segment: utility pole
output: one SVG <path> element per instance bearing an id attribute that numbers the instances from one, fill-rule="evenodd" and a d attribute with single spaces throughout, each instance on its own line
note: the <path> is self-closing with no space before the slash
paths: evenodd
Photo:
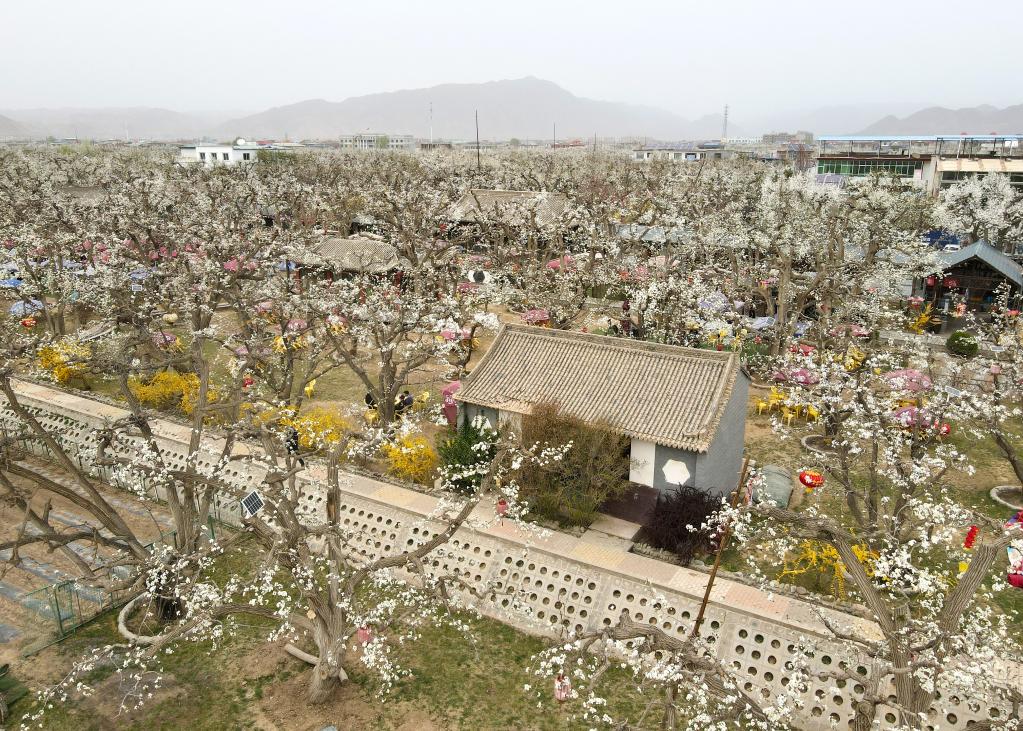
<path id="1" fill-rule="evenodd" d="M 556 128 L 556 123 L 554 123 L 553 128 L 553 141 L 552 150 L 556 150 L 557 143 Z"/>
<path id="2" fill-rule="evenodd" d="M 429 105 L 429 126 L 430 132 L 429 136 L 431 149 L 433 148 L 434 139 L 433 128 L 433 106 L 431 101 Z"/>
<path id="3" fill-rule="evenodd" d="M 729 524 L 722 525 L 715 561 L 709 575 L 704 595 L 689 638 L 698 637 L 700 628 L 704 620 L 705 613 L 724 552 L 730 538 L 731 528 Z M 731 505 L 733 509 L 738 506 L 739 502 L 746 497 L 746 484 L 750 459 L 748 455 L 743 462 L 740 478 Z"/>
<path id="4" fill-rule="evenodd" d="M 723 125 L 722 129 L 721 142 L 724 143 L 727 138 L 728 118 L 729 108 L 727 102 L 724 107 L 723 120 Z"/>
<path id="5" fill-rule="evenodd" d="M 481 170 L 480 149 L 479 126 L 478 121 L 478 108 L 475 112 L 476 138 L 477 166 L 478 170 Z"/>

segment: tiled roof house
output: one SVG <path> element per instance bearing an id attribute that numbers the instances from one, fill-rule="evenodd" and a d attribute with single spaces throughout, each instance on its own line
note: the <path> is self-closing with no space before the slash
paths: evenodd
<path id="1" fill-rule="evenodd" d="M 682 483 L 722 493 L 735 488 L 741 465 L 749 379 L 736 353 L 712 351 L 530 326 L 506 325 L 454 398 L 460 402 L 461 419 L 481 415 L 494 425 L 514 424 L 537 403 L 556 402 L 564 412 L 586 421 L 603 421 L 631 440 L 631 481 L 664 491 Z"/>

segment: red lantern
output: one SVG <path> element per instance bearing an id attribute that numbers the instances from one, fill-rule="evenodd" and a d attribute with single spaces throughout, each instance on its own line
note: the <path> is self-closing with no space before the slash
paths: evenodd
<path id="1" fill-rule="evenodd" d="M 941 423 L 939 427 L 939 434 L 942 436 L 946 436 L 950 434 L 951 428 L 950 424 L 946 423 Z"/>
<path id="2" fill-rule="evenodd" d="M 964 542 L 964 549 L 972 549 L 975 543 L 979 530 L 978 526 L 972 525 L 969 529 Z"/>
<path id="3" fill-rule="evenodd" d="M 359 643 L 363 644 L 367 644 L 373 639 L 372 631 L 365 625 L 358 628 L 356 632 L 356 638 Z"/>
<path id="4" fill-rule="evenodd" d="M 929 288 L 934 286 L 936 282 L 936 278 L 933 276 L 929 276 L 926 280 L 926 284 Z"/>
<path id="5" fill-rule="evenodd" d="M 36 323 L 36 319 L 32 317 L 26 317 L 20 320 L 20 324 L 23 328 L 28 329 L 35 327 Z"/>
<path id="6" fill-rule="evenodd" d="M 1014 587 L 1023 589 L 1023 574 L 1015 573 L 1011 573 L 1007 575 L 1007 580 L 1010 585 Z"/>
<path id="7" fill-rule="evenodd" d="M 254 380 L 252 376 L 245 376 L 242 383 L 243 388 L 248 388 L 254 384 Z"/>
<path id="8" fill-rule="evenodd" d="M 823 485 L 825 481 L 823 474 L 818 471 L 810 469 L 800 471 L 799 476 L 799 480 L 804 486 L 808 492 Z"/>
<path id="9" fill-rule="evenodd" d="M 949 289 L 954 289 L 958 288 L 958 280 L 954 278 L 945 278 L 944 283 L 945 287 Z"/>
<path id="10" fill-rule="evenodd" d="M 499 517 L 503 518 L 507 512 L 508 508 L 508 503 L 506 499 L 502 497 L 497 502 L 496 507 L 496 511 Z"/>

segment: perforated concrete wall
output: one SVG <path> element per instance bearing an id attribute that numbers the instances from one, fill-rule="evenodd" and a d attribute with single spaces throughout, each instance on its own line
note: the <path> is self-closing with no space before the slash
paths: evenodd
<path id="1" fill-rule="evenodd" d="M 557 636 L 565 630 L 585 631 L 613 624 L 624 607 L 636 618 L 682 638 L 690 629 L 706 584 L 705 574 L 558 533 L 543 537 L 521 533 L 517 527 L 491 523 L 492 506 L 479 506 L 479 517 L 490 526 L 480 529 L 462 528 L 449 543 L 429 555 L 432 570 L 461 575 L 475 582 L 488 582 L 500 591 L 515 590 L 517 600 L 504 596 L 482 606 L 481 611 L 527 632 Z M 845 649 L 824 639 L 828 634 L 808 604 L 787 596 L 770 597 L 756 588 L 720 579 L 713 592 L 703 632 L 718 648 L 719 656 L 745 678 L 744 689 L 767 700 L 790 683 L 783 666 L 797 653 L 801 636 L 822 639 L 810 666 L 820 670 L 833 669 L 843 662 L 856 676 L 866 678 L 868 664 L 841 654 Z M 433 536 L 442 526 L 427 517 L 436 509 L 436 498 L 352 473 L 340 506 L 342 522 L 357 534 L 363 555 L 374 557 L 409 548 Z M 31 384 L 20 386 L 22 400 L 86 467 L 94 451 L 92 431 L 104 421 L 124 414 L 117 408 Z M 854 681 L 828 681 L 812 683 L 797 720 L 806 729 L 846 727 L 862 686 Z M 953 697 L 937 699 L 927 729 L 965 729 L 970 721 L 1004 717 L 1008 706 Z M 182 466 L 187 452 L 187 428 L 167 422 L 158 429 L 164 454 L 172 465 Z M 326 510 L 321 468 L 312 465 L 303 484 L 302 499 L 310 513 Z M 240 487 L 256 486 L 263 477 L 251 465 L 232 465 L 225 476 Z M 837 625 L 850 626 L 867 636 L 877 630 L 862 619 L 825 610 Z M 240 511 L 234 500 L 219 501 L 219 518 L 238 525 Z M 878 716 L 882 728 L 896 722 L 892 710 L 882 706 Z M 120 477 L 110 470 L 97 470 L 97 477 L 116 485 Z M 0 426 L 10 429 L 15 421 L 10 411 L 0 412 Z M 198 463 L 212 467 L 216 443 Z M 121 450 L 126 454 L 133 451 L 127 444 Z"/>

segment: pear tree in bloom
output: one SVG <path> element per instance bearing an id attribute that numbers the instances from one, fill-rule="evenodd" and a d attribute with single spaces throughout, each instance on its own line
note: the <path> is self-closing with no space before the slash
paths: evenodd
<path id="1" fill-rule="evenodd" d="M 1021 531 L 964 504 L 955 481 L 968 481 L 974 470 L 968 450 L 956 445 L 984 434 L 987 415 L 978 406 L 990 376 L 982 372 L 978 384 L 976 363 L 935 352 L 913 336 L 889 339 L 878 334 L 907 320 L 895 300 L 896 278 L 871 298 L 852 298 L 834 306 L 817 320 L 807 342 L 816 346 L 787 353 L 775 364 L 788 409 L 811 407 L 826 426 L 824 448 L 804 453 L 806 469 L 815 468 L 824 478 L 823 486 L 812 479 L 798 510 L 760 502 L 751 511 L 762 519 L 746 551 L 750 557 L 798 552 L 805 542 L 832 547 L 840 558 L 851 599 L 864 606 L 879 635 L 870 639 L 821 615 L 822 623 L 867 672 L 853 672 L 854 662 L 821 672 L 819 677 L 861 684 L 863 691 L 855 700 L 853 729 L 872 729 L 885 707 L 892 709 L 901 727 L 916 729 L 932 723 L 936 699 L 957 696 L 984 708 L 1005 703 L 1011 681 L 998 670 L 1021 660 L 1020 648 L 1012 633 L 1012 617 L 998 608 L 997 595 L 1018 590 L 1005 584 L 1006 548 L 1023 546 Z M 782 436 L 798 434 L 801 428 L 779 420 L 775 423 Z M 1002 717 L 1018 724 L 1018 709 Z"/>
<path id="2" fill-rule="evenodd" d="M 1023 235 L 1023 195 L 1011 185 L 1007 175 L 990 174 L 985 176 L 971 176 L 941 191 L 936 212 L 937 222 L 947 230 L 964 238 L 966 243 L 985 240 L 1003 250 L 1011 253 L 1011 248 Z"/>
<path id="3" fill-rule="evenodd" d="M 27 528 L 8 547 L 16 564 L 20 547 L 34 544 L 61 548 L 79 569 L 81 580 L 151 594 L 151 587 L 176 581 L 167 568 L 213 551 L 207 529 L 217 499 L 235 500 L 237 495 L 221 493 L 223 470 L 246 455 L 238 440 L 249 433 L 248 416 L 268 403 L 295 411 L 310 380 L 323 373 L 322 339 L 310 331 L 324 322 L 303 321 L 298 334 L 291 326 L 303 309 L 281 264 L 309 241 L 309 230 L 291 220 L 292 213 L 316 199 L 314 192 L 283 176 L 265 184 L 254 169 L 184 169 L 147 158 L 123 157 L 93 167 L 106 197 L 85 216 L 67 216 L 61 234 L 48 239 L 50 210 L 64 205 L 61 195 L 38 186 L 40 175 L 3 179 L 10 191 L 26 186 L 13 200 L 53 194 L 54 204 L 20 208 L 4 219 L 3 234 L 15 256 L 25 247 L 49 247 L 49 257 L 61 257 L 60 247 L 76 240 L 89 245 L 70 246 L 79 272 L 72 281 L 46 280 L 47 323 L 6 317 L 0 388 L 22 438 L 42 444 L 70 483 L 56 482 L 21 457 L 17 439 L 5 442 L 1 477 L 6 499 L 23 511 Z M 90 435 L 96 449 L 82 449 L 19 399 L 18 375 L 32 375 L 64 385 L 93 378 L 111 381 L 130 414 Z M 99 469 L 108 470 L 113 482 L 145 498 L 158 496 L 167 502 L 173 525 L 173 546 L 149 550 L 96 480 Z M 156 422 L 168 409 L 183 412 L 190 426 L 184 454 L 169 451 L 156 436 Z M 44 499 L 50 493 L 75 504 L 89 523 L 71 531 L 54 522 Z M 266 327 L 247 327 L 267 299 L 290 304 L 289 316 Z M 115 555 L 101 567 L 85 561 L 73 548 L 90 542 Z M 74 333 L 65 334 L 70 323 L 63 315 L 72 305 L 94 321 Z M 301 336 L 306 358 L 286 358 Z M 25 169 L 48 165 L 48 160 L 26 155 Z M 113 577 L 115 566 L 130 569 Z"/>
<path id="4" fill-rule="evenodd" d="M 118 662 L 128 680 L 137 684 L 152 683 L 162 655 L 174 652 L 177 642 L 212 640 L 215 645 L 237 628 L 233 618 L 249 615 L 273 620 L 267 641 L 285 639 L 285 651 L 313 665 L 308 683 L 308 701 L 314 703 L 326 702 L 347 679 L 354 662 L 378 675 L 381 693 L 386 693 L 407 673 L 395 651 L 417 638 L 424 627 L 445 622 L 467 633 L 472 630 L 466 619 L 499 595 L 509 595 L 512 608 L 518 604 L 514 590 L 481 584 L 468 569 L 445 570 L 440 563 L 447 543 L 459 532 L 481 530 L 498 520 L 521 521 L 515 472 L 527 462 L 542 466 L 561 459 L 570 445 L 517 445 L 512 435 L 499 436 L 481 428 L 488 437 L 475 462 L 445 472 L 445 487 L 474 478 L 477 487 L 470 493 L 442 490 L 433 511 L 421 519 L 411 519 L 408 544 L 379 547 L 379 535 L 350 521 L 349 511 L 340 509 L 345 488 L 335 472 L 328 474 L 326 503 L 307 499 L 324 488 L 299 476 L 300 470 L 281 452 L 263 452 L 265 475 L 259 490 L 265 506 L 246 523 L 266 552 L 253 576 L 234 576 L 218 582 L 200 572 L 175 585 L 186 616 L 157 636 L 132 635 L 133 646 Z M 78 669 L 44 694 L 43 699 L 60 698 L 82 681 Z M 82 673 L 95 666 L 99 658 L 93 655 L 79 666 Z M 273 446 L 273 439 L 263 439 L 268 448 Z"/>
<path id="5" fill-rule="evenodd" d="M 1023 486 L 1023 448 L 1019 445 L 1018 430 L 1023 418 L 1023 349 L 1020 342 L 1023 335 L 1023 319 L 1021 315 L 1019 293 L 1014 294 L 1004 286 L 994 299 L 988 319 L 974 323 L 971 329 L 976 335 L 978 353 L 974 361 L 974 372 L 981 376 L 978 388 L 970 392 L 970 397 L 976 400 L 975 407 L 990 436 L 1009 464 L 1018 482 Z"/>

